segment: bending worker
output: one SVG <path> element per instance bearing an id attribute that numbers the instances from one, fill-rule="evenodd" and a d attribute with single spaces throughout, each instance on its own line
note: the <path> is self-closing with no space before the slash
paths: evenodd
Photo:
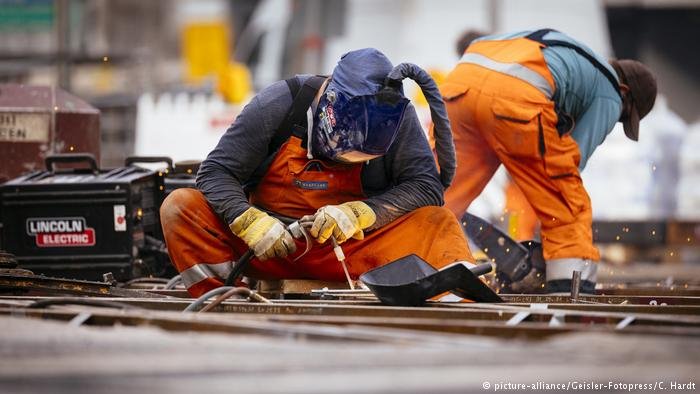
<path id="1" fill-rule="evenodd" d="M 599 254 L 592 241 L 592 214 L 590 200 L 583 186 L 580 173 L 596 147 L 602 143 L 617 121 L 623 122 L 625 135 L 637 142 L 639 122 L 653 107 L 656 94 L 656 81 L 650 70 L 641 63 L 631 60 L 612 60 L 608 63 L 584 45 L 559 32 L 548 29 L 483 37 L 470 45 L 456 67 L 441 86 L 453 131 L 458 163 L 458 170 L 453 185 L 445 194 L 446 205 L 459 218 L 480 193 L 499 166 L 503 164 L 532 206 L 540 222 L 546 269 L 547 288 L 549 292 L 570 292 L 573 270 L 582 271 L 582 292 L 594 292 Z"/>
<path id="2" fill-rule="evenodd" d="M 394 68 L 386 56 L 374 49 L 363 49 L 344 54 L 330 77 L 302 76 L 275 83 L 260 92 L 243 110 L 202 164 L 197 175 L 197 189 L 179 189 L 170 194 L 161 207 L 161 218 L 169 253 L 191 295 L 198 296 L 222 284 L 236 260 L 249 248 L 256 254 L 245 274 L 253 278 L 272 279 L 309 279 L 344 281 L 345 275 L 327 239 L 333 236 L 343 247 L 350 276 L 355 278 L 366 271 L 413 253 L 438 268 L 457 261 L 471 261 L 472 257 L 459 224 L 450 211 L 443 207 L 443 191 L 454 175 L 454 149 L 447 116 L 437 86 L 424 71 L 407 62 Z M 406 76 L 416 80 L 429 98 L 438 133 L 439 172 L 414 110 L 402 93 L 401 82 Z M 296 260 L 305 248 L 304 242 L 294 239 L 278 217 L 297 218 L 314 214 L 314 222 L 310 232 L 317 244 L 306 254 Z"/>

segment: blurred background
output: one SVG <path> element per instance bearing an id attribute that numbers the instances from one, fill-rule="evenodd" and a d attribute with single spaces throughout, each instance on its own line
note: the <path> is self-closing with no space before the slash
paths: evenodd
<path id="1" fill-rule="evenodd" d="M 593 156 L 582 176 L 593 201 L 595 221 L 615 223 L 615 227 L 599 239 L 634 238 L 623 221 L 645 222 L 648 226 L 636 236 L 646 241 L 658 238 L 655 225 L 673 221 L 700 222 L 700 52 L 696 49 L 700 33 L 700 0 L 184 0 L 162 1 L 124 0 L 0 0 L 0 82 L 59 87 L 99 110 L 99 158 L 102 167 L 121 166 L 129 154 L 170 156 L 175 160 L 202 160 L 253 94 L 267 84 L 300 73 L 315 74 L 330 73 L 342 53 L 362 47 L 377 47 L 395 63 L 409 61 L 428 69 L 438 81 L 457 63 L 456 41 L 468 29 L 489 33 L 548 27 L 562 30 L 607 57 L 632 58 L 646 63 L 657 73 L 660 95 L 653 111 L 642 123 L 641 139 L 635 144 L 625 139 L 620 126 Z M 471 211 L 512 226 L 520 213 L 506 209 L 505 174 L 498 174 Z M 691 244 L 700 236 L 700 227 L 693 225 L 679 232 L 677 243 Z M 413 86 L 405 86 L 426 125 L 430 122 L 426 107 Z M 73 151 L 73 144 L 57 144 L 40 152 Z M 664 248 L 665 257 L 688 258 Z"/>

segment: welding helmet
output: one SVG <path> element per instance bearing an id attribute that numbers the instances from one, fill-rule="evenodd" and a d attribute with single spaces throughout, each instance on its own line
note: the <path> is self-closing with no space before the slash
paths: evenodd
<path id="1" fill-rule="evenodd" d="M 443 186 L 448 187 L 452 180 L 457 165 L 450 126 L 445 107 L 434 80 L 422 69 L 414 64 L 402 63 L 394 67 L 385 55 L 375 49 L 367 48 L 350 52 L 341 57 L 324 92 L 320 96 L 313 121 L 311 136 L 312 153 L 326 159 L 354 163 L 369 160 L 386 154 L 396 138 L 409 102 L 403 94 L 402 80 L 409 77 L 416 82 L 423 92 L 429 104 L 435 132 L 437 157 Z"/>
<path id="2" fill-rule="evenodd" d="M 321 97 L 317 109 L 317 122 L 314 139 L 314 152 L 328 159 L 343 162 L 360 162 L 381 156 L 387 153 L 397 134 L 408 104 L 408 99 L 398 94 L 379 94 L 355 96 L 351 96 L 344 92 L 328 88 Z"/>
<path id="3" fill-rule="evenodd" d="M 382 53 L 375 49 L 368 48 L 347 53 L 341 58 L 333 72 L 331 79 L 325 91 L 320 98 L 316 110 L 312 142 L 313 153 L 327 159 L 344 162 L 361 162 L 386 154 L 395 139 L 409 101 L 399 91 L 386 89 L 384 82 L 393 65 Z"/>

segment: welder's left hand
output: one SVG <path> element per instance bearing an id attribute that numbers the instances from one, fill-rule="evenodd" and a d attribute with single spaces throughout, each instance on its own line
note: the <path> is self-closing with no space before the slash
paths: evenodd
<path id="1" fill-rule="evenodd" d="M 313 224 L 310 231 L 311 235 L 320 243 L 325 243 L 332 235 L 338 243 L 342 243 L 351 237 L 360 240 L 364 238 L 363 230 L 374 224 L 376 220 L 376 216 L 373 210 L 366 203 L 359 201 L 353 201 L 335 205 L 328 205 L 321 208 L 316 212 Z"/>

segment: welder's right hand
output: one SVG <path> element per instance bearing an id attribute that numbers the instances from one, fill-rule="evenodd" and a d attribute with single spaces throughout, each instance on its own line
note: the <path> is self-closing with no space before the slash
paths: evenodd
<path id="1" fill-rule="evenodd" d="M 296 251 L 296 245 L 291 235 L 287 230 L 281 221 L 256 208 L 251 207 L 238 217 L 230 224 L 230 228 L 233 233 L 244 241 L 253 251 L 256 257 L 260 260 L 266 260 L 270 258 L 277 257 L 282 258 Z"/>

